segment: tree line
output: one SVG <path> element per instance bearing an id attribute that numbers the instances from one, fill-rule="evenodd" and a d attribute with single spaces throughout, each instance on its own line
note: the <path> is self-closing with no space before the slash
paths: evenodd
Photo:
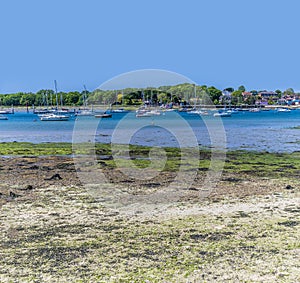
<path id="1" fill-rule="evenodd" d="M 89 94 L 88 99 L 89 104 L 104 104 L 108 105 L 112 104 L 133 105 L 139 105 L 143 103 L 150 103 L 154 105 L 171 103 L 176 104 L 185 104 L 195 102 L 205 104 L 218 104 L 222 93 L 222 91 L 214 87 L 200 86 L 187 83 L 171 86 L 161 86 L 157 88 L 151 87 L 141 89 L 133 88 L 128 88 L 121 90 L 102 90 L 98 89 Z"/>
<path id="2" fill-rule="evenodd" d="M 58 92 L 57 95 L 53 90 L 47 89 L 42 89 L 35 93 L 27 93 L 21 92 L 10 94 L 0 94 L 0 106 L 42 106 L 46 107 L 55 106 L 60 103 L 62 97 L 63 105 L 70 106 L 80 106 L 84 105 L 84 98 L 85 96 L 87 105 L 95 105 L 99 104 L 112 105 L 116 104 L 123 105 L 140 105 L 143 103 L 150 103 L 154 105 L 171 103 L 176 104 L 185 104 L 189 103 L 206 104 L 223 104 L 228 103 L 228 98 L 230 99 L 230 103 L 234 105 L 238 104 L 242 97 L 242 93 L 246 90 L 244 86 L 240 86 L 236 90 L 230 86 L 222 91 L 213 86 L 199 85 L 186 83 L 173 86 L 161 86 L 157 88 L 151 87 L 141 89 L 133 88 L 128 88 L 121 90 L 105 90 L 97 89 L 93 92 L 85 91 Z M 251 90 L 252 95 L 247 100 L 243 100 L 243 103 L 252 104 L 259 92 L 255 90 Z M 286 94 L 295 92 L 290 88 L 283 92 L 279 90 L 275 91 L 279 97 Z M 224 92 L 230 92 L 231 96 L 223 96 Z"/>
<path id="3" fill-rule="evenodd" d="M 52 90 L 47 89 L 43 89 L 35 93 L 30 92 L 28 93 L 21 92 L 10 94 L 4 94 L 0 95 L 0 105 L 5 106 L 33 106 L 31 105 L 37 106 L 41 106 L 45 107 L 49 106 L 55 106 L 60 103 L 60 97 L 62 97 L 63 103 L 64 105 L 73 106 L 79 106 L 83 104 L 83 93 L 78 91 L 64 92 L 58 92 L 56 97 L 56 93 Z"/>

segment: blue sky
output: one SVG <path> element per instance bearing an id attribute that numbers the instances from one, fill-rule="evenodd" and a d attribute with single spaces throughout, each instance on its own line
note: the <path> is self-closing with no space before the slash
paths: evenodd
<path id="1" fill-rule="evenodd" d="M 213 85 L 221 89 L 243 85 L 249 90 L 256 89 L 283 90 L 290 87 L 300 91 L 300 57 L 299 53 L 300 1 L 296 0 L 281 1 L 261 0 L 189 0 L 185 1 L 157 0 L 148 1 L 134 0 L 80 0 L 11 0 L 0 2 L 0 39 L 0 93 L 25 92 L 54 87 L 54 80 L 58 81 L 58 89 L 64 91 L 83 90 L 83 83 L 91 91 L 107 80 L 122 73 L 142 69 L 162 69 L 178 73 L 188 77 L 199 84 Z"/>

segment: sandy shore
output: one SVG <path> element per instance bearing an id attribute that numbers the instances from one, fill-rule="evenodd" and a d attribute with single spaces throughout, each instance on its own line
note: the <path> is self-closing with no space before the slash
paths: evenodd
<path id="1" fill-rule="evenodd" d="M 215 190 L 205 198 L 199 198 L 198 186 L 202 181 L 204 172 L 200 172 L 192 188 L 188 189 L 173 201 L 135 202 L 114 208 L 94 198 L 81 182 L 77 175 L 72 159 L 68 157 L 41 156 L 0 158 L 1 195 L 0 202 L 1 208 L 0 215 L 1 223 L 0 282 L 300 282 L 300 276 L 300 188 L 299 179 L 292 176 L 277 178 L 248 173 L 237 175 L 233 172 L 225 172 Z M 125 182 L 118 170 L 104 167 L 103 171 L 113 184 L 122 187 L 125 192 L 133 194 L 152 192 L 154 186 L 147 186 L 147 181 Z M 156 178 L 155 190 L 159 191 L 161 185 L 173 178 L 172 172 L 165 172 Z"/>

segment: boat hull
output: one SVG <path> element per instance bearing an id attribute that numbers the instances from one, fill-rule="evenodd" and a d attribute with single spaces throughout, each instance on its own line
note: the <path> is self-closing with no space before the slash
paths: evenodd
<path id="1" fill-rule="evenodd" d="M 51 114 L 47 115 L 43 115 L 39 116 L 40 120 L 43 121 L 68 121 L 70 117 L 66 115 L 58 115 L 54 114 Z"/>
<path id="2" fill-rule="evenodd" d="M 112 114 L 98 114 L 93 116 L 96 118 L 112 118 Z"/>
<path id="3" fill-rule="evenodd" d="M 221 113 L 216 113 L 212 116 L 217 117 L 231 117 L 231 113 L 223 112 Z"/>

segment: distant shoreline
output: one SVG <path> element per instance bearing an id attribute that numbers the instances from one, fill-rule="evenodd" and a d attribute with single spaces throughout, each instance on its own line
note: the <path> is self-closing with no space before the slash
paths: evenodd
<path id="1" fill-rule="evenodd" d="M 27 112 L 31 113 L 35 109 L 43 109 L 47 107 L 44 107 L 38 106 L 33 108 L 31 105 L 30 107 L 18 106 L 10 107 L 0 106 L 0 110 L 3 110 L 14 109 L 15 112 Z M 274 110 L 278 108 L 285 108 L 293 110 L 300 109 L 300 105 L 266 105 L 260 108 L 264 110 Z M 219 109 L 223 109 L 225 105 L 188 105 L 189 107 L 194 108 L 201 108 L 209 110 Z M 259 108 L 261 107 L 257 105 L 243 105 L 239 106 L 226 106 L 226 108 L 231 109 L 229 108 L 236 109 L 248 109 Z M 141 105 L 137 106 L 124 106 L 120 105 L 119 107 L 114 107 L 111 109 L 117 109 L 122 108 L 128 111 L 135 111 L 141 107 Z M 106 105 L 94 105 L 89 107 L 95 110 L 104 111 L 112 108 Z M 65 106 L 66 109 L 74 110 L 77 111 L 84 108 L 84 106 Z M 174 106 L 173 109 L 178 110 L 185 107 L 183 106 Z M 149 107 L 152 108 L 156 108 L 153 106 Z"/>

